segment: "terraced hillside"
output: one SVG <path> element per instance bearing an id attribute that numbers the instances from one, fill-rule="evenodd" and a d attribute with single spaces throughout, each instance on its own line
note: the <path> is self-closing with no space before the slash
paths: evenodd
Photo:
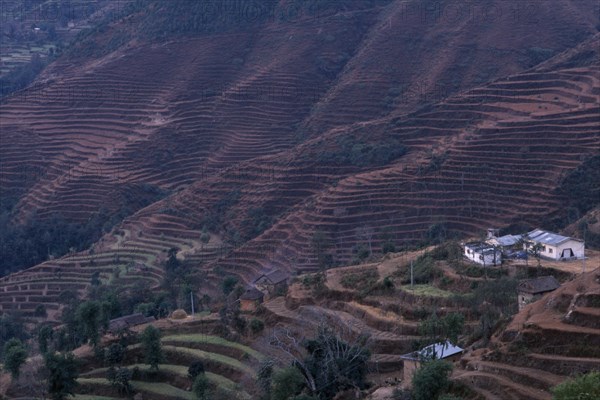
<path id="1" fill-rule="evenodd" d="M 487 22 L 470 17 L 458 24 L 446 14 L 432 14 L 428 8 L 405 8 L 420 2 L 372 2 L 322 14 L 318 17 L 260 23 L 243 32 L 231 31 L 158 41 L 132 40 L 109 54 L 73 61 L 65 56 L 48 67 L 32 87 L 3 100 L 1 106 L 0 191 L 17 202 L 8 219 L 17 223 L 58 213 L 81 223 L 103 210 L 127 217 L 89 251 L 50 261 L 0 280 L 1 311 L 17 308 L 30 314 L 42 295 L 47 304 L 56 310 L 55 295 L 65 288 L 83 289 L 94 271 L 109 279 L 114 267 L 140 263 L 144 269 L 128 269 L 127 278 L 159 282 L 166 251 L 173 246 L 207 272 L 209 291 L 223 278 L 216 271 L 237 275 L 247 282 L 273 266 L 288 270 L 315 271 L 324 255 L 333 264 L 345 264 L 355 256 L 358 245 L 368 244 L 369 251 L 379 252 L 385 242 L 410 245 L 450 233 L 470 235 L 485 227 L 563 218 L 565 199 L 557 190 L 564 178 L 600 147 L 597 122 L 600 90 L 593 1 L 561 2 L 555 7 L 531 1 L 539 17 L 534 37 L 530 36 L 532 10 L 512 13 L 505 2 L 492 1 L 504 14 Z M 198 240 L 205 225 L 216 240 L 204 247 Z M 314 238 L 319 231 L 326 239 L 320 255 L 315 251 Z M 536 68 L 527 69 L 547 56 L 560 54 Z M 167 197 L 147 206 L 157 190 Z M 97 34 L 100 41 L 115 32 L 110 28 Z M 509 30 L 512 42 L 497 37 Z M 411 60 L 404 69 L 397 60 Z"/>
<path id="2" fill-rule="evenodd" d="M 552 399 L 549 389 L 569 377 L 600 369 L 600 317 L 599 301 L 600 297 L 600 269 L 580 275 L 580 276 L 557 290 L 548 294 L 525 308 L 514 318 L 510 325 L 495 337 L 490 347 L 473 352 L 461 360 L 462 369 L 455 371 L 455 379 L 461 381 L 489 399 Z"/>
<path id="3" fill-rule="evenodd" d="M 319 230 L 327 233 L 331 243 L 328 250 L 336 261 L 343 263 L 351 259 L 356 245 L 369 242 L 377 251 L 386 240 L 385 232 L 397 243 L 418 243 L 431 232 L 432 225 L 441 225 L 447 230 L 467 235 L 483 230 L 487 225 L 504 226 L 520 222 L 538 224 L 540 220 L 563 219 L 565 199 L 556 193 L 562 178 L 588 157 L 597 153 L 600 144 L 597 127 L 599 77 L 596 65 L 552 71 L 534 70 L 507 78 L 451 98 L 429 109 L 398 119 L 329 132 L 323 137 L 301 145 L 293 156 L 282 154 L 244 163 L 242 176 L 235 170 L 226 170 L 217 177 L 195 184 L 178 194 L 145 209 L 126 222 L 135 226 L 137 220 L 181 221 L 181 218 L 158 212 L 168 204 L 188 218 L 188 226 L 201 226 L 205 214 L 231 190 L 239 190 L 239 199 L 229 208 L 227 226 L 243 230 L 248 209 L 263 207 L 279 219 L 270 229 L 238 248 L 217 264 L 249 281 L 272 266 L 310 271 L 317 267 L 317 258 L 312 241 L 314 233 Z M 324 147 L 347 135 L 367 136 L 374 140 L 395 140 L 408 148 L 408 154 L 383 167 L 366 169 L 354 166 L 318 164 Z"/>
<path id="4" fill-rule="evenodd" d="M 197 361 L 201 361 L 211 389 L 235 399 L 244 400 L 253 399 L 256 392 L 255 384 L 258 367 L 264 356 L 256 350 L 238 342 L 232 342 L 214 334 L 214 327 L 220 323 L 213 315 L 192 321 L 179 321 L 164 320 L 160 321 L 162 336 L 161 340 L 164 359 L 155 373 L 144 362 L 144 354 L 140 344 L 131 335 L 125 348 L 123 360 L 113 367 L 128 368 L 134 373 L 130 382 L 134 394 L 140 393 L 146 399 L 187 399 L 192 400 L 196 398 L 191 390 L 193 381 L 188 375 L 188 366 Z M 107 378 L 108 364 L 99 360 L 93 353 L 88 345 L 75 350 L 78 361 L 78 385 L 75 391 L 75 398 L 106 398 L 115 399 L 132 397 L 112 386 Z M 12 385 L 6 395 L 10 398 L 26 396 L 25 389 Z M 116 337 L 107 336 L 102 340 L 105 350 L 113 343 L 119 343 Z M 139 335 L 147 325 L 142 325 L 134 328 Z"/>

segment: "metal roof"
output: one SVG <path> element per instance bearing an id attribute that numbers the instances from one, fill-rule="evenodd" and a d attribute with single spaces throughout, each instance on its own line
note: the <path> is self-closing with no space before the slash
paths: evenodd
<path id="1" fill-rule="evenodd" d="M 469 242 L 471 243 L 466 243 L 465 246 L 466 247 L 476 253 L 483 254 L 493 254 L 494 252 L 499 253 L 500 253 L 500 251 L 489 244 L 484 242 Z"/>
<path id="2" fill-rule="evenodd" d="M 508 234 L 510 235 L 506 235 L 499 237 L 495 237 L 490 240 L 492 240 L 496 241 L 500 246 L 512 246 L 516 244 L 521 240 L 522 236 L 523 235 L 512 235 Z"/>
<path id="3" fill-rule="evenodd" d="M 551 232 L 539 229 L 537 229 L 528 233 L 527 236 L 530 240 L 544 244 L 551 245 L 558 245 L 566 241 L 571 240 L 577 240 L 572 238 L 564 236 Z"/>
<path id="4" fill-rule="evenodd" d="M 458 346 L 454 345 L 449 341 L 443 342 L 445 343 L 440 342 L 427 346 L 420 350 L 401 356 L 401 358 L 412 360 L 420 360 L 432 358 L 433 359 L 444 359 L 463 352 L 464 350 Z"/>

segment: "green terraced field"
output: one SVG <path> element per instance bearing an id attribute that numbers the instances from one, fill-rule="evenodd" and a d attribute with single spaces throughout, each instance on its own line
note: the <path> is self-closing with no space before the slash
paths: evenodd
<path id="1" fill-rule="evenodd" d="M 195 396 L 190 392 L 177 388 L 166 383 L 162 383 L 135 381 L 131 381 L 131 384 L 136 391 L 142 391 L 170 398 L 173 398 L 189 400 L 195 400 Z M 86 384 L 104 386 L 111 386 L 107 379 L 103 378 L 79 378 L 78 381 L 81 384 Z"/>
<path id="2" fill-rule="evenodd" d="M 169 335 L 162 338 L 162 343 L 195 343 L 202 344 L 202 343 L 218 345 L 226 347 L 229 347 L 240 350 L 259 361 L 263 359 L 262 354 L 246 346 L 239 343 L 228 341 L 220 337 L 201 334 L 185 334 L 183 335 Z"/>

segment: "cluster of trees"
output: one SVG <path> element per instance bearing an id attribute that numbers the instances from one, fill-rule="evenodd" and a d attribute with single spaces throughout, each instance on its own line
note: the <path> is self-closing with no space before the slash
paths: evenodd
<path id="1" fill-rule="evenodd" d="M 322 151 L 317 154 L 317 162 L 320 164 L 342 166 L 348 165 L 360 167 L 375 166 L 383 166 L 402 156 L 407 153 L 407 148 L 396 139 L 392 139 L 372 143 L 361 137 L 352 135 L 345 135 L 337 139 L 337 149 L 333 151 Z"/>
<path id="2" fill-rule="evenodd" d="M 55 214 L 46 219 L 32 218 L 25 223 L 20 225 L 10 223 L 10 210 L 5 210 L 0 216 L 0 242 L 0 277 L 40 263 L 51 257 L 59 257 L 67 254 L 71 251 L 82 251 L 98 240 L 104 231 L 108 214 L 104 211 L 100 212 L 84 224 L 70 222 L 60 215 Z"/>

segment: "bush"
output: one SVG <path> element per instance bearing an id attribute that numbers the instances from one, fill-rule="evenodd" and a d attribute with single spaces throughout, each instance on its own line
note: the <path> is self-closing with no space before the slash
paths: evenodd
<path id="1" fill-rule="evenodd" d="M 343 275 L 340 281 L 341 285 L 346 288 L 351 289 L 355 289 L 359 287 L 363 288 L 369 288 L 373 286 L 376 282 L 379 277 L 377 270 L 371 268 L 370 270 L 354 273 L 347 274 Z"/>
<path id="2" fill-rule="evenodd" d="M 222 290 L 225 295 L 229 295 L 233 290 L 238 281 L 234 276 L 228 276 L 226 277 L 225 277 L 222 283 Z"/>
<path id="3" fill-rule="evenodd" d="M 195 361 L 189 366 L 188 371 L 188 377 L 194 381 L 196 377 L 201 374 L 204 374 L 205 370 L 205 367 L 202 361 L 196 360 L 198 361 Z"/>
<path id="4" fill-rule="evenodd" d="M 412 380 L 413 388 L 413 396 L 415 400 L 428 400 L 437 399 L 442 392 L 447 389 L 449 385 L 449 381 L 448 377 L 452 370 L 452 365 L 446 361 L 438 360 L 433 360 L 422 365 L 415 373 Z"/>
<path id="5" fill-rule="evenodd" d="M 209 383 L 208 379 L 204 374 L 200 374 L 196 376 L 193 385 L 192 390 L 197 399 L 202 400 L 208 400 L 211 398 L 210 394 Z"/>
<path id="6" fill-rule="evenodd" d="M 287 367 L 274 373 L 272 380 L 271 400 L 287 400 L 290 398 L 299 394 L 304 386 L 305 382 L 303 376 L 297 368 L 293 367 Z"/>
<path id="7" fill-rule="evenodd" d="M 15 338 L 13 338 L 6 342 L 3 348 L 4 362 L 4 369 L 9 372 L 14 379 L 18 378 L 21 366 L 24 364 L 27 358 L 27 351 L 21 341 Z"/>
<path id="8" fill-rule="evenodd" d="M 264 323 L 262 320 L 255 318 L 253 318 L 250 322 L 249 326 L 250 326 L 251 331 L 255 334 L 259 333 L 260 332 L 264 329 Z"/>
<path id="9" fill-rule="evenodd" d="M 573 379 L 570 379 L 554 387 L 552 390 L 554 400 L 569 400 L 573 399 L 582 400 L 591 400 L 600 398 L 600 372 L 592 372 Z"/>

